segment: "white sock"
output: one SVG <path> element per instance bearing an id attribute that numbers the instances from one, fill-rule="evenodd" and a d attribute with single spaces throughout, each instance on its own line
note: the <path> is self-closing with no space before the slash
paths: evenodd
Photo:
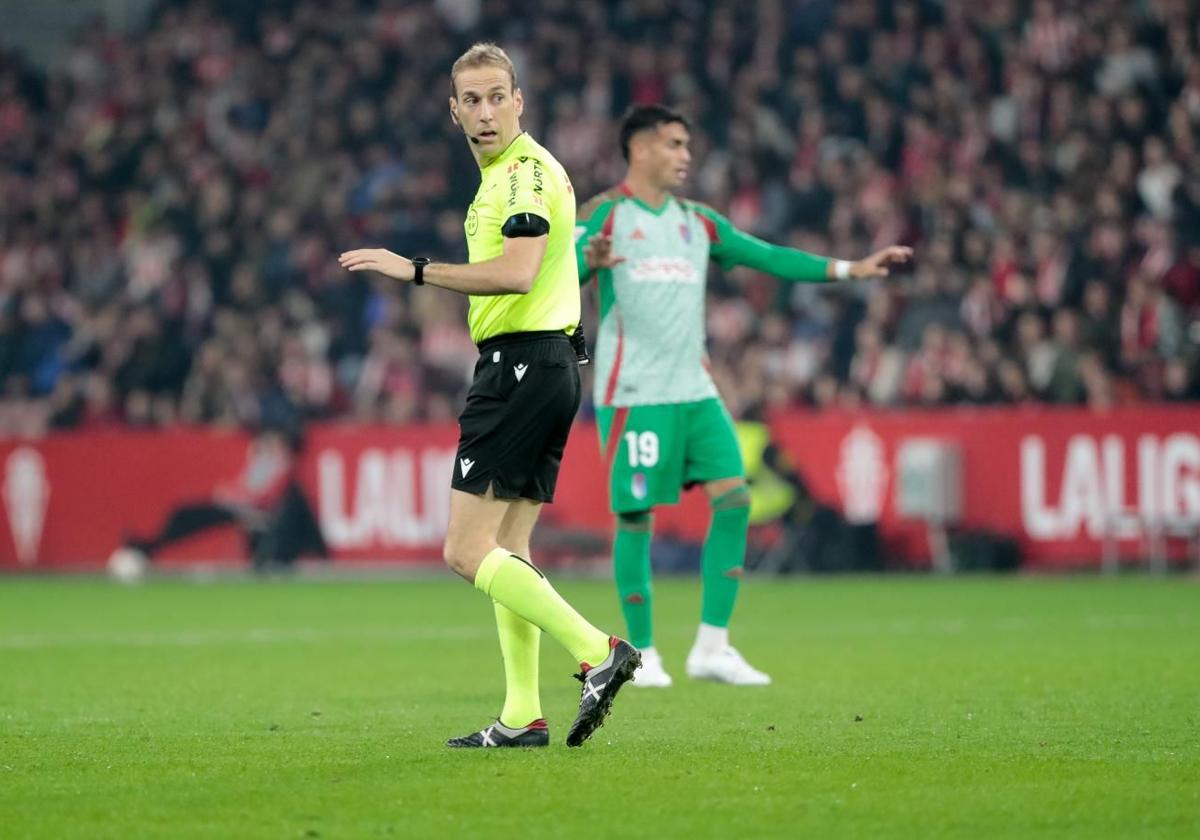
<path id="1" fill-rule="evenodd" d="M 640 652 L 646 656 L 653 657 L 657 657 L 658 653 L 655 646 L 652 645 L 647 647 L 640 649 Z"/>
<path id="2" fill-rule="evenodd" d="M 695 645 L 707 652 L 717 652 L 728 646 L 728 627 L 718 627 L 701 622 L 698 629 Z"/>

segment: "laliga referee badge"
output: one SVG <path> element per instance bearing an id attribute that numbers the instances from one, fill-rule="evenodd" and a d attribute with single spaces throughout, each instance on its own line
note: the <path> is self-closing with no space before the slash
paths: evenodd
<path id="1" fill-rule="evenodd" d="M 631 491 L 634 497 L 639 500 L 645 499 L 648 493 L 646 477 L 644 473 L 635 473 L 632 478 L 631 487 Z"/>

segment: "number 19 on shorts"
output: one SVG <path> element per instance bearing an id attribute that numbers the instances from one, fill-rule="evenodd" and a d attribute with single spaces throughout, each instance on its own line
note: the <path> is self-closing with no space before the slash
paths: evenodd
<path id="1" fill-rule="evenodd" d="M 653 467 L 658 463 L 660 451 L 659 440 L 657 433 L 649 431 L 639 433 L 635 431 L 628 431 L 623 435 L 628 449 L 629 466 L 634 467 Z"/>

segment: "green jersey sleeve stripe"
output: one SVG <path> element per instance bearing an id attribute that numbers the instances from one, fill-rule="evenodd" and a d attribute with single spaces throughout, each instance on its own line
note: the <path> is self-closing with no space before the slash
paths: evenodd
<path id="1" fill-rule="evenodd" d="M 576 219 L 575 236 L 575 245 L 580 285 L 589 281 L 595 273 L 589 269 L 584 250 L 589 240 L 595 235 L 603 230 L 611 215 L 616 202 L 603 194 L 590 200 L 580 208 L 580 216 Z"/>
<path id="2" fill-rule="evenodd" d="M 802 282 L 826 282 L 830 258 L 813 254 L 797 249 L 772 244 L 739 230 L 726 218 L 708 206 L 695 202 L 688 202 L 689 208 L 708 223 L 712 242 L 710 254 L 717 263 L 726 269 L 741 265 L 791 281 Z"/>

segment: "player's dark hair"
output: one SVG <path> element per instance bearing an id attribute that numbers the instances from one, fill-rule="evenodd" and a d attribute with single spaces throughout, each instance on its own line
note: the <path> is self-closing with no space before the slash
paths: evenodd
<path id="1" fill-rule="evenodd" d="M 632 137 L 643 130 L 654 129 L 661 125 L 676 123 L 680 124 L 686 129 L 690 130 L 690 122 L 680 113 L 661 105 L 635 105 L 628 110 L 622 119 L 620 130 L 620 145 L 623 157 L 628 163 L 629 157 L 629 145 Z"/>

